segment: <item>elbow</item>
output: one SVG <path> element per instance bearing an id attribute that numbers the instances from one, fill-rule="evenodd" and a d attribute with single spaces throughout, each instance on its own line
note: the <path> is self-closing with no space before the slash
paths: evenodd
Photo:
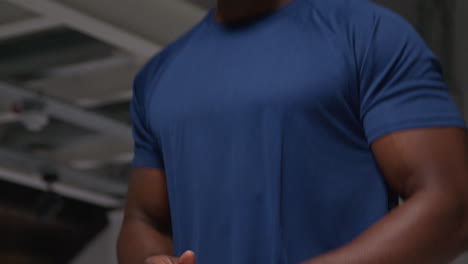
<path id="1" fill-rule="evenodd" d="M 124 239 L 122 237 L 124 232 L 123 228 L 125 227 L 121 226 L 121 228 L 115 244 L 114 244 L 116 256 L 117 256 L 118 263 L 123 263 L 122 259 L 124 258 L 122 256 L 124 247 L 123 243 Z"/>
<path id="2" fill-rule="evenodd" d="M 464 250 L 468 250 L 468 193 L 465 188 L 460 188 L 451 192 L 453 196 L 451 200 L 452 204 L 449 208 L 451 208 L 450 214 L 452 218 L 456 228 L 455 241 L 459 241 L 460 247 Z"/>
<path id="3" fill-rule="evenodd" d="M 131 263 L 132 262 L 128 260 L 129 254 L 131 254 L 131 250 L 129 250 L 129 246 L 130 247 L 133 240 L 132 238 L 132 234 L 131 225 L 125 217 L 120 227 L 120 229 L 116 240 L 114 244 L 114 247 L 117 259 L 119 264 L 127 263 Z"/>
<path id="4" fill-rule="evenodd" d="M 464 194 L 465 197 L 459 201 L 458 210 L 458 220 L 460 224 L 460 229 L 461 243 L 463 247 L 464 250 L 468 250 L 468 195 Z"/>
<path id="5" fill-rule="evenodd" d="M 422 205 L 427 209 L 425 218 L 431 219 L 434 227 L 439 230 L 440 238 L 444 240 L 449 241 L 453 248 L 457 248 L 463 251 L 468 250 L 468 196 L 464 191 L 463 193 L 445 188 L 431 188 L 421 192 L 419 196 Z"/>
<path id="6" fill-rule="evenodd" d="M 456 196 L 456 192 L 452 192 L 453 196 L 445 193 L 445 198 L 441 198 L 442 202 L 440 209 L 445 215 L 446 223 L 452 231 L 453 236 L 452 237 L 453 240 L 461 250 L 468 250 L 468 198 L 467 193 L 460 193 Z"/>

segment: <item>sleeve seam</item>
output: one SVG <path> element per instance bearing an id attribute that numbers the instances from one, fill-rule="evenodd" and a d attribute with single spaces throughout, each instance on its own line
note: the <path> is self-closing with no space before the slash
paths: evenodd
<path id="1" fill-rule="evenodd" d="M 467 128 L 465 123 L 463 119 L 459 117 L 453 116 L 439 116 L 435 117 L 415 118 L 407 119 L 403 121 L 393 122 L 388 123 L 377 126 L 371 129 L 366 133 L 367 135 L 369 144 L 370 144 L 377 139 L 385 135 L 390 133 L 407 129 L 413 129 L 435 127 L 448 127 L 452 126 L 457 127 Z"/>

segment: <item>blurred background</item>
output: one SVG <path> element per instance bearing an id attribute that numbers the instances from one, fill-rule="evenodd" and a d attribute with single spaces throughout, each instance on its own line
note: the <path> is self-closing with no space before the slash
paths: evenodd
<path id="1" fill-rule="evenodd" d="M 132 156 L 131 120 L 128 111 L 133 76 L 144 62 L 199 21 L 214 4 L 213 0 L 0 0 L 0 264 L 116 264 L 114 247 L 122 215 L 122 207 Z M 379 0 L 380 4 L 390 7 L 408 19 L 418 30 L 442 61 L 450 89 L 462 112 L 468 117 L 468 0 Z M 461 257 L 456 264 L 468 264 L 468 257 Z"/>

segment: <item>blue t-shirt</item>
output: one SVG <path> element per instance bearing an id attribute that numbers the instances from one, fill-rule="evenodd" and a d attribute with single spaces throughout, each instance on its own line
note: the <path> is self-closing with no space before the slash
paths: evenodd
<path id="1" fill-rule="evenodd" d="M 135 152 L 134 167 L 164 168 L 166 174 L 171 212 L 175 254 L 193 249 L 197 255 L 197 264 L 295 264 L 346 244 L 388 213 L 397 202 L 397 196 L 389 190 L 374 158 L 370 145 L 378 138 L 395 131 L 425 127 L 464 126 L 464 122 L 444 84 L 439 64 L 434 56 L 410 25 L 392 12 L 364 0 L 296 0 L 281 9 L 243 25 L 227 26 L 216 23 L 213 10 L 194 28 L 151 60 L 136 77 L 131 109 L 134 121 Z"/>

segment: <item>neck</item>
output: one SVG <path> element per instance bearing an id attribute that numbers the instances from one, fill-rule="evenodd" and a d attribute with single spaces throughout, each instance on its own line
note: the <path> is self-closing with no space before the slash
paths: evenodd
<path id="1" fill-rule="evenodd" d="M 240 22 L 245 21 L 276 10 L 286 5 L 293 0 L 218 0 L 216 9 L 215 14 L 216 20 L 221 23 L 225 23 L 227 24 Z"/>

